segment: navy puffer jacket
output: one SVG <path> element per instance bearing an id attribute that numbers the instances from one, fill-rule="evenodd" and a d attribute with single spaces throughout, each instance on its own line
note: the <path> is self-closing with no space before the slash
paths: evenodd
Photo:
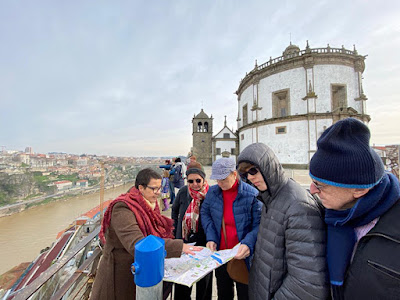
<path id="1" fill-rule="evenodd" d="M 241 243 L 247 245 L 250 250 L 250 256 L 246 260 L 247 267 L 250 268 L 250 261 L 253 254 L 257 238 L 257 234 L 259 226 L 262 204 L 256 197 L 258 194 L 258 190 L 246 183 L 239 180 L 238 189 L 238 193 L 233 203 L 233 211 L 238 238 Z M 223 202 L 222 189 L 217 185 L 211 186 L 201 207 L 201 221 L 206 235 L 207 241 L 214 241 L 217 245 L 217 249 L 219 250 L 221 238 L 221 232 L 223 212 Z"/>

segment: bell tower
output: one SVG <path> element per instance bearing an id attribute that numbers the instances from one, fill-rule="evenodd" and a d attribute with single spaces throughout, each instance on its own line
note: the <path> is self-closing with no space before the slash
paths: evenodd
<path id="1" fill-rule="evenodd" d="M 192 121 L 193 127 L 193 141 L 192 154 L 196 156 L 198 162 L 205 166 L 212 164 L 212 139 L 213 121 L 212 114 L 210 118 L 201 108 L 201 112 L 193 117 Z"/>

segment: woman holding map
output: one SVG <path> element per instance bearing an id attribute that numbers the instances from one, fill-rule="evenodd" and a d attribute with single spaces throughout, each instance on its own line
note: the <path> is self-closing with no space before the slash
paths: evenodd
<path id="1" fill-rule="evenodd" d="M 135 186 L 130 189 L 127 194 L 122 194 L 112 202 L 106 210 L 99 235 L 100 239 L 104 245 L 103 252 L 96 275 L 90 299 L 100 300 L 104 299 L 108 300 L 121 299 L 136 299 L 136 287 L 133 276 L 131 272 L 131 265 L 134 261 L 135 244 L 140 240 L 149 235 L 154 235 L 163 238 L 165 242 L 165 249 L 167 253 L 167 257 L 180 257 L 183 252 L 189 254 L 194 254 L 202 248 L 185 244 L 180 240 L 173 239 L 173 222 L 171 219 L 161 215 L 157 200 L 160 195 L 161 189 L 161 175 L 157 172 L 149 168 L 140 171 L 136 177 Z"/>
<path id="2" fill-rule="evenodd" d="M 194 161 L 187 166 L 186 177 L 187 175 L 187 186 L 182 187 L 178 193 L 173 204 L 171 217 L 174 221 L 174 230 L 175 238 L 184 240 L 184 242 L 191 243 L 195 243 L 196 246 L 206 246 L 206 239 L 204 231 L 202 227 L 199 215 L 200 208 L 207 193 L 209 188 L 209 186 L 205 178 L 206 175 L 201 164 Z M 213 273 L 212 272 L 196 283 L 196 300 L 211 300 L 212 294 L 212 277 Z M 177 284 L 175 286 L 175 300 L 182 300 L 191 299 L 191 288 Z"/>
<path id="3" fill-rule="evenodd" d="M 217 185 L 212 186 L 207 194 L 201 209 L 201 219 L 206 236 L 207 242 L 207 247 L 213 251 L 233 248 L 236 244 L 240 243 L 239 250 L 234 258 L 238 260 L 245 260 L 245 264 L 248 270 L 250 269 L 250 262 L 254 251 L 260 220 L 261 210 L 262 204 L 255 198 L 258 194 L 258 190 L 252 187 L 238 178 L 235 161 L 230 158 L 220 158 L 215 161 L 212 166 L 212 174 L 209 178 L 217 180 Z M 248 299 L 248 285 L 234 281 L 229 275 L 227 269 L 227 265 L 225 264 L 215 270 L 217 282 L 218 299 L 234 299 L 234 283 L 236 286 L 237 296 L 239 300 Z"/>

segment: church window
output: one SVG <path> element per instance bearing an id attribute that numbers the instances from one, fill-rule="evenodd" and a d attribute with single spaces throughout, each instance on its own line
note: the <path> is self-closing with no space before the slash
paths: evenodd
<path id="1" fill-rule="evenodd" d="M 216 148 L 216 153 L 217 155 L 221 155 L 221 148 Z"/>
<path id="2" fill-rule="evenodd" d="M 197 122 L 197 132 L 202 132 L 203 130 L 203 123 L 199 122 L 198 124 Z"/>
<path id="3" fill-rule="evenodd" d="M 241 140 L 244 140 L 244 134 L 241 134 Z"/>
<path id="4" fill-rule="evenodd" d="M 208 132 L 208 122 L 205 122 L 204 125 L 204 132 Z"/>
<path id="5" fill-rule="evenodd" d="M 223 136 L 224 139 L 229 139 L 230 138 L 230 134 L 228 133 L 224 133 Z"/>
<path id="6" fill-rule="evenodd" d="M 346 87 L 345 85 L 333 84 L 331 85 L 332 105 L 332 112 L 333 112 L 340 109 L 340 108 L 344 108 L 347 107 L 347 102 Z"/>
<path id="7" fill-rule="evenodd" d="M 246 103 L 243 107 L 242 116 L 243 114 L 243 126 L 248 124 L 248 107 Z"/>
<path id="8" fill-rule="evenodd" d="M 289 89 L 285 90 L 278 91 L 273 93 L 272 98 L 273 105 L 272 110 L 273 108 L 272 114 L 273 118 L 285 117 L 289 115 Z"/>
<path id="9" fill-rule="evenodd" d="M 286 126 L 279 126 L 281 127 L 276 127 L 276 134 L 284 134 L 288 131 L 286 131 Z"/>
<path id="10" fill-rule="evenodd" d="M 231 155 L 234 155 L 235 153 L 235 148 L 231 148 Z"/>

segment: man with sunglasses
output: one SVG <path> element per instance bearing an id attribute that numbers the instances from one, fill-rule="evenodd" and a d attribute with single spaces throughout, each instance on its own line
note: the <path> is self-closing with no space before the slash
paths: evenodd
<path id="1" fill-rule="evenodd" d="M 261 143 L 257 143 L 247 146 L 238 157 L 238 170 L 243 179 L 250 183 L 259 190 L 259 199 L 264 203 L 254 256 L 249 279 L 249 299 L 326 299 L 329 295 L 325 257 L 325 225 L 323 221 L 322 208 L 315 198 L 292 179 L 286 177 L 283 169 L 274 152 L 267 146 Z"/>
<path id="2" fill-rule="evenodd" d="M 209 186 L 206 179 L 206 175 L 201 164 L 197 162 L 191 162 L 187 167 L 186 175 L 187 177 L 187 185 L 181 188 L 178 193 L 172 207 L 172 212 L 171 216 L 174 221 L 174 232 L 175 238 L 184 240 L 184 242 L 193 243 L 197 246 L 206 246 L 206 239 L 200 218 L 200 208 L 209 189 Z M 196 283 L 196 300 L 211 300 L 212 294 L 212 272 Z M 191 299 L 191 294 L 192 288 L 181 285 L 175 284 L 175 300 L 182 300 Z"/>
<path id="3" fill-rule="evenodd" d="M 310 162 L 310 175 L 313 181 L 311 185 L 311 192 L 318 195 L 325 208 L 325 221 L 327 225 L 327 259 L 333 299 L 400 299 L 400 187 L 398 179 L 394 175 L 384 172 L 384 166 L 380 158 L 369 145 L 370 133 L 367 126 L 354 118 L 347 118 L 336 123 L 324 131 L 317 143 L 318 148 Z"/>

